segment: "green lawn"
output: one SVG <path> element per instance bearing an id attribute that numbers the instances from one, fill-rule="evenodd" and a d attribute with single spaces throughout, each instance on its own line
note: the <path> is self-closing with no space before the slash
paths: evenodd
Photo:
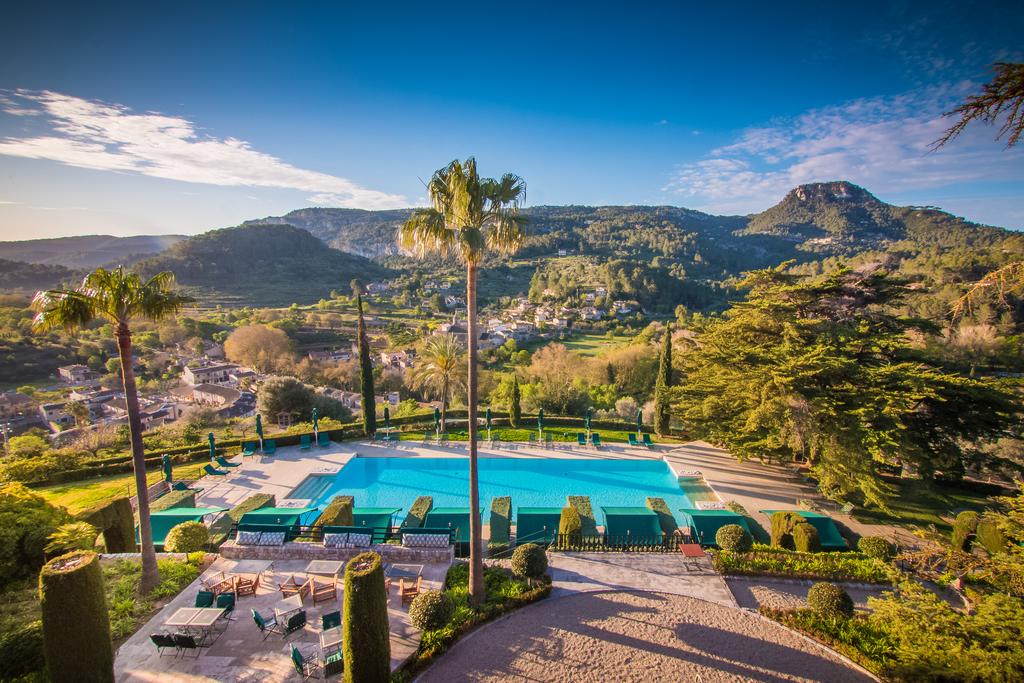
<path id="1" fill-rule="evenodd" d="M 562 342 L 567 348 L 584 356 L 595 356 L 610 349 L 629 343 L 633 337 L 629 335 L 615 335 L 611 338 L 606 337 L 604 333 L 589 333 L 576 335 L 569 339 Z"/>
<path id="2" fill-rule="evenodd" d="M 35 490 L 54 505 L 65 507 L 73 514 L 94 506 L 105 501 L 126 495 L 135 495 L 134 473 L 127 473 L 44 487 Z M 205 461 L 193 463 L 175 466 L 174 471 L 176 479 L 198 479 Z M 157 483 L 162 476 L 162 471 L 156 469 L 146 473 L 149 484 Z"/>
<path id="3" fill-rule="evenodd" d="M 991 504 L 991 496 L 968 489 L 937 483 L 928 485 L 921 481 L 890 478 L 886 482 L 892 486 L 895 492 L 890 501 L 891 514 L 875 509 L 856 509 L 853 514 L 854 518 L 865 524 L 887 524 L 925 528 L 932 524 L 942 533 L 951 532 L 951 524 L 942 517 L 951 518 L 955 511 L 966 509 L 980 510 Z"/>

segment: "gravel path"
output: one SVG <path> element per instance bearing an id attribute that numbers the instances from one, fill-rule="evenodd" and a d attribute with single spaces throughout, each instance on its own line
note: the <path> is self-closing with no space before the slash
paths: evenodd
<path id="1" fill-rule="evenodd" d="M 418 680 L 424 683 L 447 683 L 451 681 L 538 681 L 571 683 L 589 681 L 699 681 L 706 683 L 721 681 L 827 681 L 831 683 L 874 680 L 846 664 L 828 650 L 806 640 L 782 627 L 744 611 L 686 597 L 659 593 L 602 592 L 581 594 L 540 602 L 478 631 L 455 646 Z"/>

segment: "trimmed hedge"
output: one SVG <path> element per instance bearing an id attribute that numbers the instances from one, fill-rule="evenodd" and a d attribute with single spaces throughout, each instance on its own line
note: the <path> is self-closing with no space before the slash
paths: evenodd
<path id="1" fill-rule="evenodd" d="M 589 496 L 567 496 L 568 505 L 576 509 L 579 515 L 581 522 L 583 536 L 597 536 L 597 527 Z"/>
<path id="2" fill-rule="evenodd" d="M 725 551 L 742 553 L 750 551 L 753 546 L 753 539 L 750 533 L 738 524 L 727 524 L 719 528 L 716 533 L 715 540 L 717 545 Z"/>
<path id="3" fill-rule="evenodd" d="M 43 646 L 48 676 L 53 683 L 114 682 L 113 653 L 103 577 L 97 554 L 89 552 L 73 552 L 51 560 L 42 568 L 39 578 L 39 591 L 42 616 Z"/>
<path id="4" fill-rule="evenodd" d="M 978 522 L 976 529 L 976 539 L 984 548 L 989 554 L 994 555 L 1006 551 L 1007 540 L 1005 535 L 995 519 L 989 516 L 983 516 Z"/>
<path id="5" fill-rule="evenodd" d="M 810 523 L 803 521 L 793 526 L 792 531 L 792 536 L 795 549 L 797 552 L 812 553 L 820 552 L 821 548 L 820 537 L 816 528 Z"/>
<path id="6" fill-rule="evenodd" d="M 381 555 L 371 552 L 355 555 L 346 565 L 344 580 L 342 648 L 344 663 L 344 680 L 348 683 L 379 683 L 390 679 L 390 640 L 387 599 Z"/>
<path id="7" fill-rule="evenodd" d="M 771 517 L 771 545 L 791 550 L 795 550 L 795 544 L 793 536 L 793 528 L 797 525 L 805 522 L 804 518 L 796 512 L 788 511 L 780 511 L 774 513 Z"/>
<path id="8" fill-rule="evenodd" d="M 165 539 L 164 550 L 169 552 L 190 553 L 204 551 L 209 543 L 209 530 L 201 521 L 188 521 L 177 525 L 170 529 Z"/>
<path id="9" fill-rule="evenodd" d="M 128 497 L 120 497 L 81 512 L 75 517 L 79 520 L 86 522 L 99 529 L 103 537 L 107 553 L 122 553 L 135 552 L 137 548 L 134 526 L 134 512 Z"/>
<path id="10" fill-rule="evenodd" d="M 160 511 L 178 507 L 195 507 L 195 501 L 196 491 L 192 490 L 172 490 L 153 500 L 150 505 L 151 512 Z"/>
<path id="11" fill-rule="evenodd" d="M 517 547 L 511 558 L 511 569 L 518 576 L 525 577 L 531 580 L 540 578 L 547 572 L 548 562 L 545 549 L 536 544 L 528 543 Z"/>
<path id="12" fill-rule="evenodd" d="M 875 536 L 863 536 L 858 540 L 857 547 L 858 551 L 869 557 L 885 561 L 892 559 L 894 549 L 891 543 L 884 538 Z"/>
<path id="13" fill-rule="evenodd" d="M 401 526 L 412 528 L 422 528 L 427 515 L 433 507 L 433 500 L 431 496 L 420 496 L 414 502 Z"/>
<path id="14" fill-rule="evenodd" d="M 843 589 L 831 583 L 820 582 L 812 585 L 808 591 L 807 600 L 811 609 L 823 616 L 833 618 L 848 618 L 853 616 L 854 610 L 854 602 L 848 593 Z"/>
<path id="15" fill-rule="evenodd" d="M 354 500 L 354 496 L 343 495 L 339 495 L 334 497 L 313 524 L 314 527 L 327 526 L 354 526 L 353 512 Z"/>
<path id="16" fill-rule="evenodd" d="M 559 540 L 561 544 L 576 545 L 582 541 L 582 522 L 581 517 L 577 509 L 571 506 L 566 506 L 562 511 L 559 522 Z"/>
<path id="17" fill-rule="evenodd" d="M 961 511 L 954 520 L 951 542 L 954 549 L 969 552 L 978 526 L 979 516 L 977 512 L 971 511 Z"/>
<path id="18" fill-rule="evenodd" d="M 512 509 L 511 497 L 507 496 L 495 497 L 492 500 L 490 518 L 490 542 L 496 544 L 508 544 L 510 540 L 511 526 L 511 507 Z"/>
<path id="19" fill-rule="evenodd" d="M 276 500 L 273 494 L 255 494 L 247 498 L 216 520 L 210 527 L 210 543 L 212 547 L 219 547 L 228 537 L 234 524 L 238 523 L 245 514 L 254 510 L 274 505 Z"/>
<path id="20" fill-rule="evenodd" d="M 413 625 L 423 631 L 441 628 L 450 620 L 455 608 L 453 601 L 446 592 L 434 590 L 428 590 L 415 597 L 410 606 L 408 612 L 409 618 Z"/>
<path id="21" fill-rule="evenodd" d="M 647 497 L 645 500 L 645 506 L 655 512 L 658 516 L 660 526 L 663 533 L 671 535 L 678 529 L 678 525 L 667 504 L 663 498 L 657 497 Z"/>
<path id="22" fill-rule="evenodd" d="M 6 681 L 18 678 L 41 670 L 45 664 L 40 657 L 43 650 L 43 639 L 42 624 L 39 620 L 0 632 L 0 680 Z"/>

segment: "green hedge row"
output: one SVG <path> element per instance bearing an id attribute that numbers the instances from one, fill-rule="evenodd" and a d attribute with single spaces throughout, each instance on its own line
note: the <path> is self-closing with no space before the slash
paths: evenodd
<path id="1" fill-rule="evenodd" d="M 433 501 L 431 496 L 420 496 L 414 502 L 401 526 L 405 527 L 422 528 L 427 515 L 433 507 Z"/>
<path id="2" fill-rule="evenodd" d="M 582 527 L 581 531 L 583 536 L 595 536 L 598 534 L 596 522 L 589 497 L 587 496 L 567 496 L 568 505 L 574 508 L 579 514 Z"/>
<path id="3" fill-rule="evenodd" d="M 354 526 L 353 514 L 354 496 L 340 495 L 334 497 L 315 521 L 313 527 L 328 526 Z"/>
<path id="4" fill-rule="evenodd" d="M 252 494 L 215 521 L 210 528 L 210 541 L 211 547 L 216 548 L 226 541 L 233 525 L 238 523 L 243 515 L 254 510 L 274 505 L 276 500 L 273 494 Z"/>
<path id="5" fill-rule="evenodd" d="M 195 501 L 196 491 L 192 490 L 172 490 L 151 501 L 150 508 L 152 512 L 165 510 L 178 507 L 195 507 L 196 503 Z"/>
<path id="6" fill-rule="evenodd" d="M 511 523 L 511 497 L 505 496 L 492 498 L 490 517 L 490 543 L 496 543 L 506 544 L 510 542 Z"/>
<path id="7" fill-rule="evenodd" d="M 128 497 L 120 497 L 81 512 L 75 518 L 87 522 L 100 530 L 108 553 L 119 553 L 134 552 L 138 549 L 135 539 L 134 512 Z"/>
<path id="8" fill-rule="evenodd" d="M 660 526 L 663 533 L 671 535 L 678 529 L 678 525 L 665 500 L 659 497 L 647 497 L 645 500 L 645 506 L 655 512 L 658 516 Z"/>

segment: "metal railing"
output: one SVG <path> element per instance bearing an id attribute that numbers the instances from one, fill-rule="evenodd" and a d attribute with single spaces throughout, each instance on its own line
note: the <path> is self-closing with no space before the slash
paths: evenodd
<path id="1" fill-rule="evenodd" d="M 619 535 L 597 534 L 557 534 L 550 546 L 550 550 L 598 552 L 642 552 L 647 553 L 670 552 L 680 552 L 680 546 L 686 542 L 681 536 L 665 534 L 651 535 L 637 535 L 629 534 Z"/>
<path id="2" fill-rule="evenodd" d="M 449 534 L 449 546 L 453 541 L 455 531 L 447 528 L 407 528 L 399 526 L 380 527 L 360 526 L 346 527 L 349 533 L 359 532 L 372 534 L 372 543 L 401 542 L 403 535 L 407 533 L 418 534 Z M 326 528 L 328 534 L 332 525 L 293 525 L 285 529 L 285 542 L 323 543 Z M 240 526 L 242 531 L 265 531 L 276 532 L 282 530 L 280 526 L 248 523 L 242 524 L 234 523 L 228 535 L 228 539 L 235 539 Z"/>

